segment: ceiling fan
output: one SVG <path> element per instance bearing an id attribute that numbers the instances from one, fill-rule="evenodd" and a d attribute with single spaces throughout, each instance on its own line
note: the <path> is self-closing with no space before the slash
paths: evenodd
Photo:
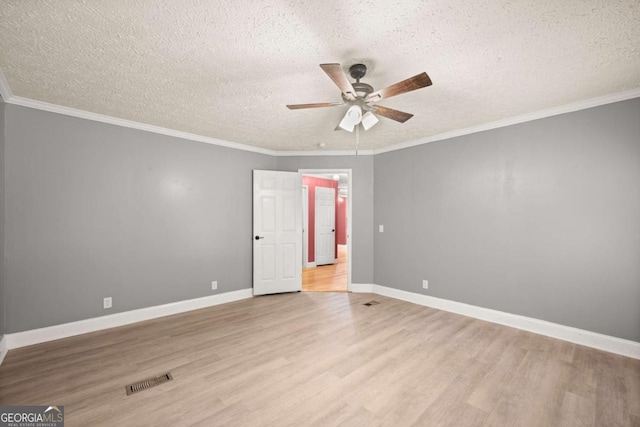
<path id="1" fill-rule="evenodd" d="M 353 132 L 354 128 L 360 124 L 367 131 L 379 121 L 375 114 L 403 123 L 410 119 L 414 115 L 408 113 L 375 104 L 378 101 L 425 87 L 432 85 L 429 76 L 424 72 L 375 92 L 371 85 L 359 81 L 366 75 L 367 67 L 360 63 L 352 65 L 349 69 L 350 76 L 357 81 L 351 84 L 339 63 L 331 63 L 329 64 L 320 64 L 320 66 L 342 92 L 342 102 L 334 102 L 286 105 L 290 110 L 350 105 L 345 115 L 336 128 Z"/>

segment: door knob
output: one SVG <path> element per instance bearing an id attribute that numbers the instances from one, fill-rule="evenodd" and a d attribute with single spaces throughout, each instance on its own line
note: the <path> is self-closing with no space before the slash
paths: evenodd
<path id="1" fill-rule="evenodd" d="M 333 232 L 335 232 L 335 229 L 330 230 Z"/>
<path id="2" fill-rule="evenodd" d="M 255 240 L 257 240 L 264 239 L 264 236 L 255 236 Z"/>

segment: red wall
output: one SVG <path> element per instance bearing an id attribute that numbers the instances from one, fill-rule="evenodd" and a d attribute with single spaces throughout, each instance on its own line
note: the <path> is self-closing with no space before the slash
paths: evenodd
<path id="1" fill-rule="evenodd" d="M 337 210 L 336 233 L 337 231 L 337 244 L 342 245 L 347 245 L 347 232 L 346 234 L 347 226 L 347 198 L 338 197 Z"/>
<path id="2" fill-rule="evenodd" d="M 335 189 L 336 199 L 336 208 L 338 205 L 338 182 L 333 180 L 306 176 L 303 176 L 302 183 L 308 186 L 308 218 L 308 262 L 315 262 L 315 187 L 326 187 Z M 337 259 L 337 249 L 339 229 L 338 223 L 337 208 L 336 210 L 336 239 L 335 256 Z"/>

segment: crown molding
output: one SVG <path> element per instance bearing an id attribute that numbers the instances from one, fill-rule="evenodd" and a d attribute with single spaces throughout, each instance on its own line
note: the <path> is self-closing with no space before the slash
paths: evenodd
<path id="1" fill-rule="evenodd" d="M 13 97 L 13 95 L 7 80 L 6 79 L 1 69 L 0 70 L 0 95 L 5 102 L 6 102 Z"/>
<path id="2" fill-rule="evenodd" d="M 630 90 L 616 93 L 580 101 L 573 103 L 508 118 L 475 126 L 464 128 L 411 141 L 373 150 L 374 155 L 403 149 L 471 134 L 536 120 L 604 105 L 640 97 L 640 87 Z"/>
<path id="3" fill-rule="evenodd" d="M 246 151 L 275 156 L 276 151 L 223 140 L 171 129 L 100 114 L 30 99 L 17 96 L 14 96 L 5 101 L 8 103 L 21 106 L 65 115 L 130 128 L 194 141 Z"/>
<path id="4" fill-rule="evenodd" d="M 21 97 L 13 95 L 9 85 L 0 68 L 0 95 L 6 103 L 27 107 L 85 119 L 166 135 L 189 140 L 246 151 L 281 157 L 308 156 L 355 156 L 356 150 L 340 150 L 278 151 L 204 136 L 100 114 Z M 380 154 L 453 138 L 512 125 L 577 111 L 640 97 L 640 87 L 633 89 L 534 112 L 507 118 L 496 121 L 443 133 L 385 147 L 369 150 L 358 150 L 357 155 L 367 156 Z"/>
<path id="5" fill-rule="evenodd" d="M 357 152 L 354 150 L 334 150 L 330 151 L 320 150 L 311 150 L 309 151 L 276 151 L 276 156 L 281 157 L 304 156 L 347 156 L 374 155 L 374 150 L 358 150 Z"/>

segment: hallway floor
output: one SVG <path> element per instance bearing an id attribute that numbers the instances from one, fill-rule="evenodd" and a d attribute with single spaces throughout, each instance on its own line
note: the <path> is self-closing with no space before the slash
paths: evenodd
<path id="1" fill-rule="evenodd" d="M 335 264 L 321 266 L 317 267 L 303 268 L 302 277 L 302 291 L 309 292 L 347 292 L 347 248 L 338 246 L 338 262 Z"/>

